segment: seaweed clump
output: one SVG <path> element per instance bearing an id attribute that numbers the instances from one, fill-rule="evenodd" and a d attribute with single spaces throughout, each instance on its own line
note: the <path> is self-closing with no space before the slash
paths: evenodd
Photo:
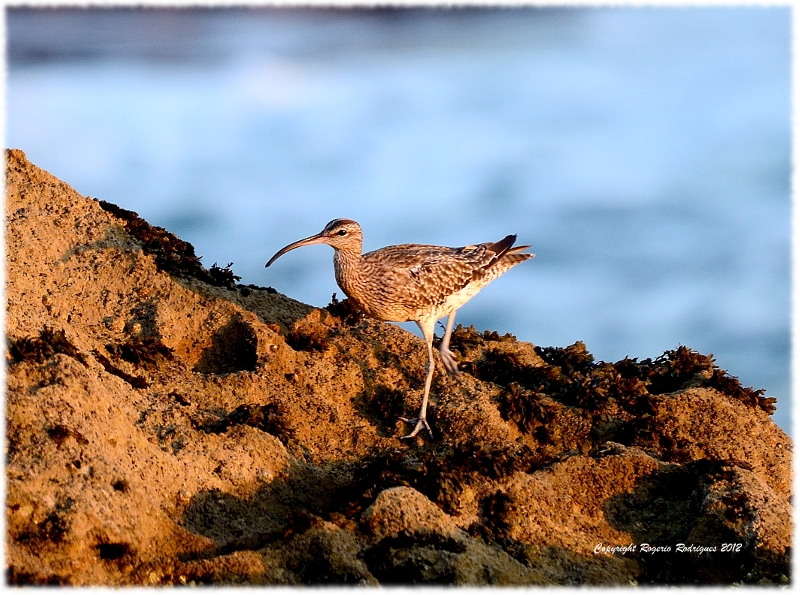
<path id="1" fill-rule="evenodd" d="M 595 362 L 583 343 L 579 342 L 565 348 L 537 347 L 535 352 L 544 360 L 545 366 L 526 366 L 513 354 L 495 348 L 485 351 L 480 361 L 471 363 L 476 377 L 504 386 L 499 397 L 500 411 L 504 418 L 515 422 L 521 430 L 530 433 L 540 432 L 552 420 L 555 402 L 586 411 L 590 415 L 608 416 L 612 413 L 629 418 L 646 416 L 656 411 L 650 397 L 672 393 L 690 386 L 714 388 L 754 409 L 759 408 L 771 415 L 775 409 L 775 399 L 762 396 L 765 391 L 742 387 L 738 379 L 715 365 L 713 357 L 700 354 L 684 346 L 666 352 L 654 360 L 648 359 L 625 358 L 615 363 Z"/>
<path id="2" fill-rule="evenodd" d="M 163 228 L 151 225 L 136 213 L 103 200 L 98 200 L 99 207 L 124 221 L 125 230 L 141 242 L 143 251 L 155 257 L 156 266 L 161 270 L 175 276 L 192 277 L 212 285 L 234 289 L 240 277 L 234 275 L 230 268 L 232 263 L 223 268 L 218 267 L 215 262 L 210 271 L 205 269 L 191 244 L 180 239 Z"/>
<path id="3" fill-rule="evenodd" d="M 738 378 L 719 368 L 714 362 L 713 355 L 703 355 L 684 346 L 674 350 L 667 351 L 654 360 L 647 359 L 638 364 L 640 371 L 638 377 L 645 381 L 649 393 L 655 395 L 670 393 L 685 388 L 691 384 L 701 387 L 714 388 L 754 409 L 760 409 L 770 415 L 775 412 L 775 397 L 763 397 L 765 390 L 742 386 Z M 622 363 L 632 362 L 635 368 L 636 360 L 625 359 Z"/>
<path id="4" fill-rule="evenodd" d="M 220 415 L 214 415 L 215 419 L 210 420 L 206 419 L 195 420 L 193 424 L 195 428 L 208 433 L 225 433 L 231 426 L 246 425 L 255 428 L 275 436 L 285 444 L 294 437 L 295 433 L 286 421 L 288 417 L 282 407 L 276 403 L 269 403 L 264 405 L 246 404 L 240 405 L 229 413 L 224 412 Z"/>
<path id="5" fill-rule="evenodd" d="M 118 377 L 134 388 L 139 389 L 145 389 L 149 388 L 150 384 L 145 378 L 129 374 L 114 365 L 103 355 L 97 350 L 93 350 L 93 354 L 95 358 L 103 367 L 106 372 Z"/>
<path id="6" fill-rule="evenodd" d="M 347 325 L 352 326 L 362 321 L 365 316 L 364 312 L 359 309 L 351 299 L 347 298 L 343 300 L 337 300 L 336 293 L 332 293 L 331 302 L 324 308 L 328 313 L 338 318 Z"/>
<path id="7" fill-rule="evenodd" d="M 753 409 L 757 408 L 761 409 L 770 415 L 774 412 L 776 408 L 775 404 L 777 399 L 773 397 L 764 397 L 765 389 L 754 389 L 751 387 L 743 387 L 737 378 L 729 375 L 724 370 L 718 369 L 714 369 L 710 378 L 707 382 L 707 386 L 714 388 L 733 397 Z"/>
<path id="8" fill-rule="evenodd" d="M 245 297 L 249 296 L 253 290 L 266 292 L 268 294 L 276 294 L 277 290 L 270 286 L 264 287 L 259 286 L 254 284 L 248 284 L 246 285 L 239 285 L 237 286 L 241 295 Z M 238 280 L 240 278 L 237 276 L 233 277 Z M 226 268 L 230 267 L 233 263 L 228 263 L 230 264 Z M 212 267 L 213 270 L 213 264 Z"/>
<path id="9" fill-rule="evenodd" d="M 8 353 L 9 363 L 18 363 L 27 360 L 42 363 L 59 353 L 72 357 L 87 366 L 86 358 L 67 338 L 63 329 L 55 330 L 45 325 L 39 333 L 38 337 L 25 337 L 12 340 L 7 338 Z"/>
<path id="10" fill-rule="evenodd" d="M 160 340 L 150 337 L 142 339 L 136 338 L 121 344 L 112 344 L 106 345 L 106 350 L 113 356 L 124 360 L 137 366 L 142 366 L 146 368 L 159 368 L 164 362 L 173 360 L 173 350 L 165 345 Z"/>
<path id="11" fill-rule="evenodd" d="M 408 486 L 417 489 L 450 515 L 456 513 L 461 505 L 461 496 L 467 487 L 484 479 L 500 480 L 517 472 L 530 473 L 551 463 L 524 445 L 501 447 L 490 446 L 477 439 L 469 442 L 452 445 L 440 445 L 436 448 L 417 451 L 405 450 L 389 450 L 372 457 L 357 474 L 356 482 L 359 486 L 360 498 L 350 504 L 345 514 L 351 518 L 361 513 L 377 496 L 380 492 L 391 487 Z"/>
<path id="12" fill-rule="evenodd" d="M 450 342 L 450 348 L 455 352 L 460 353 L 462 357 L 468 358 L 469 349 L 483 347 L 487 342 L 504 343 L 513 343 L 517 340 L 515 336 L 510 333 L 501 335 L 496 331 L 485 330 L 482 334 L 478 332 L 472 324 L 467 328 L 458 323 L 452 332 Z M 439 343 L 435 337 L 436 347 Z M 465 364 L 469 367 L 469 362 L 466 360 Z"/>
<path id="13" fill-rule="evenodd" d="M 475 537 L 488 544 L 496 544 L 516 559 L 524 564 L 528 563 L 524 544 L 510 537 L 511 524 L 509 518 L 513 511 L 512 500 L 503 490 L 498 490 L 481 499 L 479 506 L 479 519 L 468 527 L 467 531 L 471 536 Z"/>
<path id="14" fill-rule="evenodd" d="M 340 335 L 340 329 L 331 328 L 330 323 L 325 323 L 327 316 L 331 315 L 345 325 L 354 326 L 363 321 L 365 315 L 351 299 L 338 300 L 334 292 L 329 304 L 319 311 L 321 324 L 295 326 L 285 337 L 287 343 L 294 351 L 325 351 L 329 346 L 329 336 Z"/>
<path id="15" fill-rule="evenodd" d="M 219 267 L 215 261 L 208 271 L 209 276 L 213 279 L 213 284 L 219 286 L 225 287 L 231 290 L 236 289 L 236 283 L 241 280 L 240 276 L 234 274 L 231 268 L 234 262 L 230 262 L 224 267 Z"/>
<path id="16" fill-rule="evenodd" d="M 312 328 L 311 330 L 298 328 L 294 328 L 290 333 L 285 336 L 286 343 L 295 351 L 317 351 L 322 352 L 326 350 L 329 346 L 327 329 Z"/>
<path id="17" fill-rule="evenodd" d="M 527 411 L 514 405 L 516 401 L 539 400 L 546 396 L 564 405 L 583 408 L 589 411 L 601 411 L 609 406 L 611 399 L 624 396 L 639 396 L 645 393 L 639 382 L 619 382 L 621 375 L 614 365 L 601 362 L 597 364 L 582 342 L 578 342 L 566 348 L 536 348 L 536 353 L 545 361 L 545 366 L 532 366 L 523 364 L 515 354 L 498 349 L 489 349 L 474 366 L 478 377 L 505 387 L 505 398 L 501 399 L 501 410 L 506 411 L 506 419 L 517 417 L 528 421 L 537 416 L 538 404 L 532 402 L 533 410 Z"/>
<path id="18" fill-rule="evenodd" d="M 382 384 L 373 385 L 369 384 L 363 394 L 365 405 L 365 409 L 373 416 L 378 418 L 383 425 L 388 429 L 394 427 L 395 423 L 405 412 L 406 405 L 404 391 L 393 388 Z M 432 409 L 431 421 L 435 419 L 435 414 Z"/>

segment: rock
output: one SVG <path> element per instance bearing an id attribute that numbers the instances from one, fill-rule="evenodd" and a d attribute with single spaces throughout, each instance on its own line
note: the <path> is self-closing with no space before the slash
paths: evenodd
<path id="1" fill-rule="evenodd" d="M 192 246 L 116 205 L 83 196 L 28 161 L 20 150 L 6 152 L 6 390 L 6 572 L 10 584 L 120 585 L 277 584 L 627 585 L 632 584 L 784 584 L 790 580 L 792 442 L 769 418 L 774 401 L 742 386 L 705 356 L 682 347 L 651 361 L 596 362 L 581 342 L 565 348 L 541 348 L 493 332 L 457 327 L 451 343 L 463 373 L 458 381 L 436 374 L 429 412 L 436 440 L 401 441 L 403 416 L 419 408 L 426 356 L 423 341 L 395 326 L 364 318 L 343 301 L 318 310 L 266 288 L 239 285 L 230 267 L 204 269 Z"/>
<path id="2" fill-rule="evenodd" d="M 488 546 L 459 529 L 455 521 L 419 492 L 409 487 L 401 486 L 383 490 L 363 515 L 363 521 L 376 542 L 365 553 L 365 559 L 383 584 L 443 584 L 466 585 L 484 584 L 501 585 L 521 585 L 546 584 L 544 577 L 539 573 L 515 560 L 500 548 Z"/>
<path id="3" fill-rule="evenodd" d="M 404 486 L 398 486 L 381 491 L 375 500 L 363 514 L 364 523 L 377 538 L 395 537 L 402 532 L 409 534 L 418 533 L 435 533 L 446 537 L 456 532 L 457 526 L 450 517 L 418 491 L 412 488 Z"/>

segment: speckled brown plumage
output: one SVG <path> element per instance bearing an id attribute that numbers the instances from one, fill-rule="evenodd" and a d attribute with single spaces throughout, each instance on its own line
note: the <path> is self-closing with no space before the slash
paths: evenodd
<path id="1" fill-rule="evenodd" d="M 421 329 L 427 344 L 429 358 L 421 411 L 417 418 L 404 420 L 416 426 L 407 437 L 413 437 L 424 427 L 431 433 L 425 414 L 434 365 L 432 346 L 434 325 L 438 319 L 448 316 L 445 334 L 439 348 L 445 370 L 452 375 L 458 375 L 457 365 L 448 347 L 456 310 L 492 281 L 514 266 L 535 255 L 521 252 L 530 246 L 512 247 L 517 236 L 509 235 L 497 242 L 454 248 L 429 245 L 406 244 L 391 246 L 362 254 L 363 234 L 357 222 L 347 219 L 337 219 L 328 223 L 320 233 L 288 245 L 276 253 L 265 266 L 269 266 L 280 256 L 293 249 L 311 244 L 326 243 L 335 249 L 334 266 L 337 283 L 347 296 L 368 315 L 381 320 L 398 322 L 415 321 Z"/>

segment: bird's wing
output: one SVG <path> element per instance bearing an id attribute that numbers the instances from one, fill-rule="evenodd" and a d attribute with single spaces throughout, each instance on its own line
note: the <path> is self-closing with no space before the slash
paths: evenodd
<path id="1" fill-rule="evenodd" d="M 383 290 L 392 294 L 392 299 L 409 307 L 435 306 L 441 304 L 451 295 L 467 286 L 471 281 L 479 281 L 486 273 L 512 246 L 516 236 L 511 235 L 498 242 L 473 245 L 456 248 L 412 244 L 392 246 L 363 255 L 365 263 L 384 284 Z"/>

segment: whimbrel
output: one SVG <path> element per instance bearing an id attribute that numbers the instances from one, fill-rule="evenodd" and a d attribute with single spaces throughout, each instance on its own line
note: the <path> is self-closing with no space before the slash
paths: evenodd
<path id="1" fill-rule="evenodd" d="M 384 321 L 399 322 L 414 321 L 419 326 L 427 345 L 428 360 L 421 408 L 417 418 L 400 418 L 415 427 L 405 438 L 413 438 L 423 427 L 433 436 L 426 418 L 426 410 L 434 367 L 432 343 L 436 321 L 447 316 L 445 334 L 438 348 L 444 368 L 449 375 L 458 376 L 458 367 L 449 348 L 449 342 L 457 310 L 489 283 L 514 266 L 535 255 L 520 252 L 530 246 L 512 247 L 517 235 L 509 235 L 499 241 L 455 248 L 429 245 L 406 244 L 389 246 L 362 255 L 362 230 L 357 222 L 347 219 L 334 219 L 320 233 L 287 245 L 276 253 L 267 263 L 266 268 L 284 254 L 299 247 L 323 243 L 334 247 L 334 267 L 337 284 L 356 306 L 369 316 Z"/>

